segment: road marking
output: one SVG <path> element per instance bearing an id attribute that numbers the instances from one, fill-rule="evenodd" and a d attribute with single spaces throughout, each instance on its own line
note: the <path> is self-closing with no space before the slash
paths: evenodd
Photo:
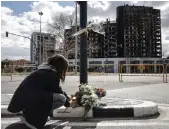
<path id="1" fill-rule="evenodd" d="M 13 96 L 13 94 L 0 94 L 2 95 Z"/>
<path id="2" fill-rule="evenodd" d="M 59 122 L 56 120 L 54 123 L 54 119 L 53 122 L 50 124 L 55 123 L 57 122 L 60 123 L 59 126 L 63 126 L 67 125 L 65 126 L 70 129 L 69 127 L 75 126 L 82 127 L 86 127 L 84 126 L 88 127 L 91 126 L 97 127 L 101 126 L 99 127 L 105 127 L 120 126 L 169 126 L 169 121 L 109 121 L 93 122 L 67 122 L 69 123 L 65 122 Z M 23 123 L 18 119 L 6 119 L 8 120 L 1 119 L 1 125 L 4 124 L 11 124 L 16 122 L 21 123 Z M 46 124 L 48 125 L 51 123 Z"/>
<path id="3" fill-rule="evenodd" d="M 8 107 L 8 105 L 1 105 L 1 109 L 7 109 Z"/>
<path id="4" fill-rule="evenodd" d="M 5 119 L 1 118 L 1 125 L 4 124 L 9 124 L 16 123 L 17 122 L 22 123 L 19 118 L 15 118 L 15 119 L 10 118 L 6 119 L 8 118 Z"/>

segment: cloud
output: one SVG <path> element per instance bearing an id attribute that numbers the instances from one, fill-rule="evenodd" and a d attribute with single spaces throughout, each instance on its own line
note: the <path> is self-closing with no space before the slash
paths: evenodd
<path id="1" fill-rule="evenodd" d="M 12 46 L 8 47 L 1 47 L 1 58 L 4 59 L 24 59 L 22 58 L 29 60 L 30 56 L 30 52 L 29 48 L 19 47 L 21 46 L 15 46 L 15 48 Z"/>
<path id="2" fill-rule="evenodd" d="M 14 11 L 9 8 L 5 7 L 1 7 L 1 12 L 3 12 L 3 14 L 12 14 L 13 12 Z"/>
<path id="3" fill-rule="evenodd" d="M 31 33 L 39 31 L 39 18 L 40 20 L 38 13 L 40 11 L 44 12 L 43 16 L 42 17 L 42 30 L 43 32 L 47 32 L 46 24 L 51 20 L 52 14 L 57 14 L 62 13 L 60 12 L 66 13 L 74 11 L 74 7 L 67 6 L 65 7 L 60 6 L 57 2 L 33 2 L 31 6 L 30 4 L 31 10 L 28 12 L 24 12 L 22 13 L 18 16 L 14 16 L 13 13 L 14 11 L 7 7 L 1 7 L 1 24 L 2 22 L 1 31 L 1 46 L 2 54 L 1 59 L 9 58 L 10 59 L 14 59 L 23 58 L 30 59 L 30 41 L 29 39 L 25 39 L 21 37 L 14 36 L 9 34 L 9 37 L 6 37 L 5 33 L 6 31 L 10 32 L 29 37 L 31 37 Z"/>
<path id="4" fill-rule="evenodd" d="M 164 39 L 169 40 L 169 36 L 165 36 L 167 37 Z"/>
<path id="5" fill-rule="evenodd" d="M 27 6 L 31 6 L 31 10 L 27 12 L 24 12 L 17 16 L 14 15 L 14 10 L 11 9 L 7 7 L 1 7 L 1 38 L 2 58 L 9 58 L 13 59 L 22 58 L 29 58 L 30 50 L 29 51 L 30 45 L 30 40 L 19 37 L 10 35 L 7 39 L 5 36 L 5 32 L 7 31 L 26 36 L 30 37 L 32 32 L 39 31 L 39 17 L 38 12 L 41 11 L 44 13 L 42 17 L 42 30 L 43 32 L 47 32 L 47 23 L 51 22 L 51 19 L 53 15 L 58 15 L 61 13 L 71 13 L 75 10 L 75 6 L 62 6 L 57 2 L 46 2 L 40 1 L 42 2 L 32 2 L 32 4 Z M 89 1 L 88 4 L 88 21 L 91 20 L 96 20 L 100 21 L 102 20 L 106 20 L 106 18 L 110 18 L 112 20 L 116 20 L 116 10 L 117 6 L 120 6 L 126 4 L 133 5 L 138 5 L 151 6 L 158 9 L 161 9 L 162 34 L 162 37 L 163 49 L 167 49 L 169 52 L 169 40 L 168 36 L 169 32 L 169 2 L 165 1 L 100 1 L 102 2 L 96 1 Z M 78 13 L 79 11 L 79 6 L 78 8 Z"/>

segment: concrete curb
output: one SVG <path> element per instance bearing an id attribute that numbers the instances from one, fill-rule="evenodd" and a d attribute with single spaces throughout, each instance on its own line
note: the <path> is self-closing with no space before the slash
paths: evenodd
<path id="1" fill-rule="evenodd" d="M 153 115 L 159 113 L 158 110 L 158 105 L 156 103 L 149 101 L 143 101 L 143 103 L 139 105 L 135 105 L 133 106 L 134 112 L 134 117 L 144 117 Z"/>
<path id="2" fill-rule="evenodd" d="M 156 103 L 149 101 L 144 101 L 138 100 L 143 103 L 140 104 L 134 105 L 125 105 L 127 106 L 122 105 L 118 105 L 106 106 L 103 108 L 93 108 L 90 112 L 89 110 L 88 117 L 94 118 L 97 117 L 137 117 L 146 117 L 158 114 L 158 105 Z M 65 117 L 82 117 L 83 115 L 84 109 L 83 107 L 73 108 L 69 108 L 65 111 L 66 108 L 65 107 L 61 107 L 61 108 L 54 110 L 53 115 L 53 117 L 60 117 L 58 118 Z M 124 100 L 128 100 L 130 99 L 126 99 Z M 132 101 L 131 99 L 130 101 Z"/>
<path id="3" fill-rule="evenodd" d="M 140 104 L 126 105 L 112 105 L 106 106 L 102 108 L 103 107 L 94 108 L 88 112 L 88 117 L 93 118 L 100 118 L 117 117 L 147 117 L 155 115 L 159 113 L 158 110 L 158 105 L 155 103 L 150 101 L 146 101 L 136 100 L 141 102 Z M 71 108 L 71 107 L 66 109 L 65 107 L 60 107 L 62 108 L 56 109 L 53 112 L 53 116 L 51 117 L 62 118 L 78 118 L 82 117 L 84 112 L 84 108 L 83 107 Z M 7 111 L 7 105 L 1 105 L 1 117 L 8 117 L 17 116 L 21 114 L 14 114 Z M 129 101 L 133 101 L 135 100 L 124 99 Z"/>

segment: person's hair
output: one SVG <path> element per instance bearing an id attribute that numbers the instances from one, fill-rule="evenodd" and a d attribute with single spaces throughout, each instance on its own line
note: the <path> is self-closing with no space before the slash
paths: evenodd
<path id="1" fill-rule="evenodd" d="M 56 70 L 59 76 L 59 77 L 63 83 L 65 80 L 66 72 L 68 68 L 68 61 L 64 56 L 57 54 L 55 55 L 54 55 L 50 57 L 47 59 L 47 63 L 53 68 Z"/>

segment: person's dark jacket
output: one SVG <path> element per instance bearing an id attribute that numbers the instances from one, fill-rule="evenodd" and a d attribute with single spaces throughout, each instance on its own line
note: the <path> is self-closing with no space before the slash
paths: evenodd
<path id="1" fill-rule="evenodd" d="M 37 128 L 39 129 L 43 129 L 49 115 L 50 111 L 52 107 L 53 99 L 53 93 L 61 93 L 66 95 L 67 96 L 65 92 L 63 92 L 61 87 L 59 86 L 60 82 L 60 80 L 56 72 L 49 69 L 43 70 L 41 69 L 34 72 L 24 79 L 15 92 L 8 107 L 8 111 L 13 113 L 17 113 L 21 111 L 23 111 L 25 117 L 28 122 L 33 125 Z M 69 106 L 69 103 L 67 98 L 67 103 L 66 101 L 65 106 Z"/>

